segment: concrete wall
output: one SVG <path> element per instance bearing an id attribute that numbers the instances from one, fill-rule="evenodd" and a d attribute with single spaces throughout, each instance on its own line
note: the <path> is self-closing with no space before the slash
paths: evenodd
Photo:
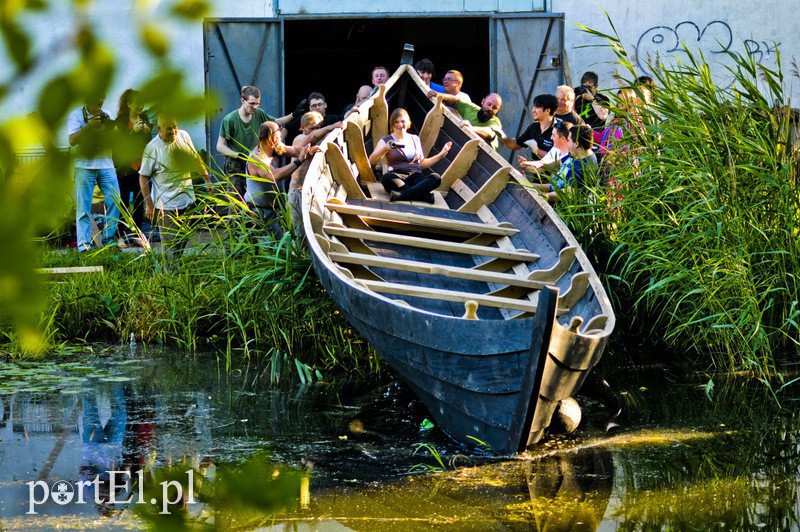
<path id="1" fill-rule="evenodd" d="M 565 43 L 573 85 L 577 85 L 583 72 L 593 70 L 599 74 L 601 87 L 611 88 L 617 85 L 612 78 L 614 57 L 610 50 L 579 47 L 600 43 L 574 25 L 581 24 L 606 33 L 611 33 L 611 28 L 602 8 L 607 11 L 623 43 L 633 58 L 639 62 L 641 72 L 646 73 L 647 58 L 657 56 L 686 57 L 678 42 L 683 41 L 693 52 L 702 51 L 708 61 L 715 63 L 712 70 L 721 86 L 729 85 L 729 78 L 725 70 L 725 50 L 749 53 L 760 63 L 770 68 L 776 68 L 776 43 L 780 50 L 786 85 L 794 106 L 800 105 L 800 80 L 791 74 L 793 58 L 800 57 L 800 40 L 798 36 L 796 12 L 797 2 L 782 0 L 772 4 L 751 0 L 677 0 L 653 2 L 575 2 L 563 0 L 552 0 L 552 10 L 566 14 Z"/>

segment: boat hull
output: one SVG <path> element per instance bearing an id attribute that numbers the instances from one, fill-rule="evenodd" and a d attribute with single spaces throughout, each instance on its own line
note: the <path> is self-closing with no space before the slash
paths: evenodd
<path id="1" fill-rule="evenodd" d="M 405 380 L 425 404 L 439 427 L 458 440 L 473 444 L 482 442 L 501 454 L 520 452 L 541 440 L 560 402 L 574 394 L 599 360 L 614 324 L 614 315 L 599 280 L 571 234 L 548 204 L 522 185 L 512 169 L 494 151 L 474 139 L 445 113 L 431 148 L 452 140 L 455 155 L 433 167 L 448 181 L 447 170 L 458 167 L 463 169 L 455 181 L 450 180 L 441 192 L 442 204 L 432 208 L 366 200 L 363 190 L 373 176 L 364 156 L 385 125 L 389 106 L 405 106 L 417 124 L 433 105 L 427 100 L 412 69 L 401 67 L 360 118 L 350 119 L 358 128 L 330 134 L 313 160 L 304 184 L 302 202 L 304 227 L 317 276 L 350 323 Z M 468 312 L 469 306 L 480 307 L 474 316 Z M 419 136 L 425 138 L 428 119 Z M 477 204 L 485 196 L 492 201 Z"/>

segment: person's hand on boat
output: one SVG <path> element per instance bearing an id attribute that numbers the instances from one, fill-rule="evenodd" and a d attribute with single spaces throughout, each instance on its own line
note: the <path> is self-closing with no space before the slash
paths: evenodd
<path id="1" fill-rule="evenodd" d="M 440 157 L 444 157 L 449 152 L 452 147 L 452 141 L 448 141 L 448 142 L 444 144 L 438 155 Z"/>
<path id="2" fill-rule="evenodd" d="M 427 92 L 427 98 L 430 99 L 437 97 L 439 93 L 435 90 L 432 89 Z"/>
<path id="3" fill-rule="evenodd" d="M 525 159 L 523 156 L 519 155 L 518 158 L 518 163 L 519 167 L 526 171 L 534 172 L 538 171 L 533 161 Z"/>
<path id="4" fill-rule="evenodd" d="M 471 127 L 471 123 L 467 120 L 463 120 L 459 123 L 459 127 L 463 128 L 467 127 L 465 128 Z"/>

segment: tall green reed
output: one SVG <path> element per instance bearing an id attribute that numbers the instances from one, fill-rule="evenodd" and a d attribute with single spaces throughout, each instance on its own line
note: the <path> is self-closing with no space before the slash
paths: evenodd
<path id="1" fill-rule="evenodd" d="M 103 265 L 104 273 L 63 276 L 49 283 L 47 316 L 51 323 L 48 332 L 53 344 L 73 340 L 126 342 L 132 333 L 138 341 L 165 343 L 187 351 L 210 347 L 223 347 L 227 369 L 252 356 L 271 358 L 275 349 L 303 363 L 302 378 L 317 372 L 355 371 L 363 377 L 378 371 L 380 367 L 373 351 L 342 317 L 314 275 L 309 256 L 300 239 L 293 237 L 289 226 L 280 238 L 275 238 L 268 229 L 237 197 L 233 197 L 220 185 L 216 190 L 199 193 L 198 207 L 187 214 L 177 240 L 186 246 L 183 253 L 166 253 L 157 249 L 141 255 L 120 252 L 111 247 L 92 254 L 49 252 L 42 262 L 46 266 Z M 12 341 L 0 350 L 13 351 Z"/>
<path id="2" fill-rule="evenodd" d="M 779 64 L 775 69 L 756 63 L 750 55 L 727 52 L 729 87 L 719 86 L 705 57 L 685 48 L 679 62 L 655 62 L 649 66 L 657 83 L 650 104 L 638 105 L 643 127 L 629 129 L 617 149 L 618 162 L 610 170 L 618 185 L 594 187 L 587 201 L 567 201 L 558 209 L 592 252 L 612 284 L 628 322 L 653 338 L 663 339 L 674 349 L 697 353 L 699 362 L 719 369 L 748 371 L 767 382 L 779 373 L 779 364 L 796 358 L 798 351 L 798 301 L 800 293 L 796 275 L 799 269 L 798 228 L 800 217 L 797 189 L 797 155 L 793 148 L 793 125 L 785 108 L 784 77 Z M 615 31 L 611 35 L 583 27 L 585 31 L 603 40 L 616 54 L 620 83 L 642 93 L 635 83 L 637 72 Z M 622 116 L 632 111 L 616 98 L 613 111 Z"/>

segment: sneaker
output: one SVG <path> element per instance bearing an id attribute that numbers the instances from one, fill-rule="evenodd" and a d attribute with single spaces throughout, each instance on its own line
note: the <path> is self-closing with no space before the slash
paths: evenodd
<path id="1" fill-rule="evenodd" d="M 129 244 L 125 237 L 118 239 L 117 244 L 116 244 L 119 249 L 125 249 L 129 247 Z"/>

